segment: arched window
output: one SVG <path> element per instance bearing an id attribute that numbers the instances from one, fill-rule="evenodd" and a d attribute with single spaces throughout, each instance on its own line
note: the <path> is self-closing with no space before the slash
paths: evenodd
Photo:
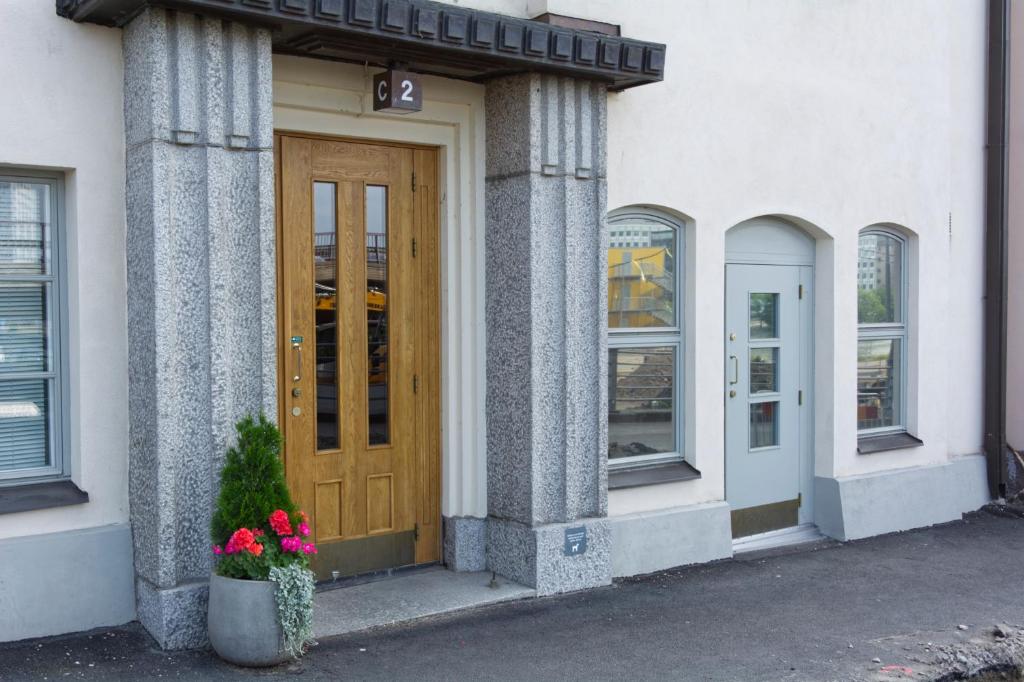
<path id="1" fill-rule="evenodd" d="M 631 207 L 616 211 L 609 215 L 608 290 L 609 363 L 608 368 L 609 465 L 614 469 L 659 461 L 682 459 L 682 405 L 683 327 L 682 322 L 683 244 L 682 223 L 665 214 L 645 208 Z"/>
<path id="2" fill-rule="evenodd" d="M 907 324 L 907 247 L 903 236 L 887 228 L 870 227 L 862 231 L 859 238 L 859 252 L 857 272 L 858 296 L 858 367 L 857 378 L 858 432 L 863 436 L 892 432 L 906 431 L 906 390 L 908 337 Z"/>

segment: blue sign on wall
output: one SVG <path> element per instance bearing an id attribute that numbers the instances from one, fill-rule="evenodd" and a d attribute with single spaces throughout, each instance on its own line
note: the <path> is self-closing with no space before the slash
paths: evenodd
<path id="1" fill-rule="evenodd" d="M 587 535 L 585 527 L 577 527 L 575 528 L 567 528 L 565 531 L 565 539 L 564 554 L 567 556 L 579 555 L 585 553 L 587 548 Z"/>

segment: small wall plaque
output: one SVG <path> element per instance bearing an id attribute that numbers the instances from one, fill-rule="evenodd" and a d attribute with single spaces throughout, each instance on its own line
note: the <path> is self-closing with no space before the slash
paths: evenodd
<path id="1" fill-rule="evenodd" d="M 585 527 L 576 527 L 565 529 L 565 539 L 564 554 L 567 556 L 579 555 L 585 553 L 587 548 L 587 535 Z"/>
<path id="2" fill-rule="evenodd" d="M 373 88 L 373 107 L 374 111 L 403 114 L 421 111 L 422 107 L 422 87 L 418 74 L 393 69 L 374 75 Z"/>

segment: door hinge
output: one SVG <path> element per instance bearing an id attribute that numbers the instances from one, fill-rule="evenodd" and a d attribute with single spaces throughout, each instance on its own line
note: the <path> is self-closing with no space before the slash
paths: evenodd
<path id="1" fill-rule="evenodd" d="M 414 193 L 417 189 L 416 176 L 415 172 L 412 173 L 411 182 L 411 188 Z"/>
<path id="2" fill-rule="evenodd" d="M 412 240 L 412 257 L 416 258 L 417 254 L 417 241 L 414 237 Z"/>
<path id="3" fill-rule="evenodd" d="M 797 504 L 798 508 L 802 506 L 802 493 L 798 493 L 797 501 L 798 505 Z"/>
<path id="4" fill-rule="evenodd" d="M 804 290 L 804 286 L 800 283 L 798 290 L 798 298 L 802 300 L 803 298 Z"/>
<path id="5" fill-rule="evenodd" d="M 414 525 L 414 541 L 418 541 L 420 536 L 419 525 L 417 521 Z"/>
<path id="6" fill-rule="evenodd" d="M 802 389 L 798 391 L 798 405 L 803 405 L 803 393 Z"/>
<path id="7" fill-rule="evenodd" d="M 413 389 L 414 395 L 418 393 L 419 382 L 418 375 L 414 374 L 413 377 Z"/>

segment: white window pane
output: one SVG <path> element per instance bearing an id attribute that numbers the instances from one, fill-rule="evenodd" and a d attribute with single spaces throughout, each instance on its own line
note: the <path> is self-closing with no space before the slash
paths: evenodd
<path id="1" fill-rule="evenodd" d="M 675 283 L 676 279 L 677 230 L 659 221 L 638 218 L 630 220 L 626 226 L 633 239 L 610 246 L 608 254 L 608 299 L 610 328 L 647 328 L 672 327 L 676 325 Z"/>
<path id="2" fill-rule="evenodd" d="M 13 381 L 0 381 L 0 472 L 43 467 L 50 463 L 48 440 L 48 382 L 44 380 L 17 380 Z"/>
<path id="3" fill-rule="evenodd" d="M 609 348 L 609 459 L 678 451 L 675 440 L 676 428 L 675 346 L 654 347 Z"/>
<path id="4" fill-rule="evenodd" d="M 887 323 L 900 323 L 904 321 L 902 281 L 904 257 L 903 252 L 903 243 L 897 238 L 882 234 L 871 233 L 861 235 L 859 239 L 859 267 L 864 271 L 858 285 L 858 322 L 862 324 Z"/>
<path id="5" fill-rule="evenodd" d="M 50 248 L 50 188 L 47 184 L 18 182 L 0 180 L 0 275 L 47 274 L 49 270 Z"/>
<path id="6" fill-rule="evenodd" d="M 0 376 L 6 373 L 40 372 L 49 370 L 47 347 L 48 311 L 47 298 L 49 284 L 24 282 L 0 282 Z"/>
<path id="7" fill-rule="evenodd" d="M 858 429 L 863 430 L 896 427 L 902 424 L 901 408 L 902 340 L 898 338 L 860 340 L 858 344 Z"/>

